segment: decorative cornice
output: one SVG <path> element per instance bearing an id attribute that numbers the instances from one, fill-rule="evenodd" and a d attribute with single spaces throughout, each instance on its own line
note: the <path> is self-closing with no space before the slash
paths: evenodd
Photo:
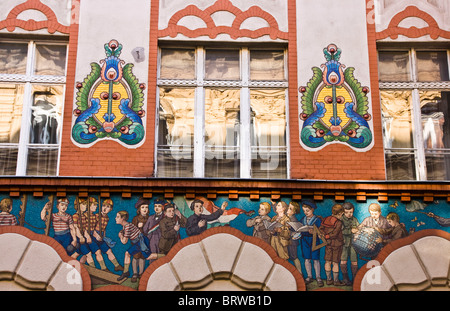
<path id="1" fill-rule="evenodd" d="M 27 0 L 27 1 L 14 7 L 8 14 L 6 19 L 0 22 L 0 30 L 6 28 L 10 32 L 12 32 L 18 27 L 28 31 L 33 31 L 43 29 L 47 29 L 50 34 L 53 34 L 57 31 L 64 34 L 69 34 L 69 26 L 65 26 L 58 22 L 56 15 L 52 9 L 38 0 Z M 40 12 L 46 16 L 47 20 L 41 21 L 36 21 L 31 19 L 26 21 L 17 18 L 19 14 L 28 10 L 36 10 Z"/>
<path id="2" fill-rule="evenodd" d="M 376 33 L 376 39 L 379 40 L 384 39 L 389 37 L 392 39 L 397 39 L 400 34 L 409 38 L 418 38 L 423 36 L 428 35 L 434 40 L 438 39 L 440 37 L 447 39 L 450 39 L 450 32 L 445 30 L 441 29 L 435 19 L 429 14 L 425 12 L 414 6 L 409 6 L 404 10 L 398 13 L 392 18 L 387 28 L 387 29 Z M 400 22 L 409 17 L 413 17 L 421 19 L 427 23 L 429 27 L 418 28 L 414 26 L 407 28 L 399 27 Z"/>
<path id="3" fill-rule="evenodd" d="M 269 13 L 254 5 L 244 12 L 235 6 L 228 0 L 218 0 L 212 5 L 203 10 L 194 5 L 190 5 L 172 15 L 166 28 L 159 31 L 158 37 L 165 37 L 169 36 L 173 38 L 178 34 L 184 35 L 190 38 L 196 38 L 202 36 L 207 36 L 211 39 L 215 38 L 220 34 L 228 34 L 233 39 L 237 39 L 242 37 L 246 37 L 254 39 L 268 34 L 272 40 L 279 39 L 287 40 L 289 34 L 280 30 L 277 22 L 273 16 Z M 217 26 L 214 21 L 211 15 L 220 11 L 229 12 L 235 16 L 231 26 Z M 188 16 L 194 16 L 199 18 L 205 23 L 206 27 L 192 30 L 184 26 L 178 25 L 178 22 L 183 18 Z M 240 28 L 243 22 L 247 19 L 253 17 L 257 17 L 266 21 L 269 26 L 254 30 L 244 29 Z"/>

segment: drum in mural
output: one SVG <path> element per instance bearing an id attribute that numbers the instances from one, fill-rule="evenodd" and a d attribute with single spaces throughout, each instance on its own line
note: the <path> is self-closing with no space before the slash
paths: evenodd
<path id="1" fill-rule="evenodd" d="M 367 227 L 363 227 L 358 233 L 354 235 L 352 241 L 352 245 L 358 254 L 363 257 L 369 258 L 373 258 L 378 255 L 383 246 L 381 240 L 382 236 L 378 231 L 373 228 Z"/>

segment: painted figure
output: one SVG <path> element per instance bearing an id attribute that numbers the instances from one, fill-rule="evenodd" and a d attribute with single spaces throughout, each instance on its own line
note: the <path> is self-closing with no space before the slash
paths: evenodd
<path id="1" fill-rule="evenodd" d="M 380 238 L 379 242 L 381 242 L 385 245 L 393 241 L 407 236 L 408 234 L 404 224 L 400 223 L 400 219 L 397 213 L 393 212 L 390 212 L 386 217 L 388 224 L 389 222 L 390 228 L 386 229 L 378 229 L 383 236 L 383 238 Z"/>
<path id="2" fill-rule="evenodd" d="M 122 225 L 123 229 L 118 233 L 121 243 L 126 244 L 130 241 L 131 245 L 125 253 L 124 264 L 124 269 L 122 274 L 118 277 L 117 281 L 122 281 L 130 276 L 130 272 L 129 270 L 131 261 L 131 257 L 140 252 L 146 259 L 151 259 L 150 255 L 149 242 L 147 237 L 132 223 L 128 222 L 129 216 L 127 211 L 122 210 L 117 213 L 116 218 L 116 224 Z"/>
<path id="3" fill-rule="evenodd" d="M 312 251 L 313 243 L 313 229 L 310 229 L 306 232 L 302 232 L 301 236 L 300 241 L 303 257 L 305 260 L 305 267 L 307 274 L 307 278 L 304 280 L 307 285 L 313 281 L 313 265 L 316 276 L 317 283 L 319 287 L 325 286 L 321 278 L 320 249 Z M 305 215 L 300 221 L 304 225 L 311 226 L 311 227 L 315 226 L 318 228 L 320 227 L 322 220 L 319 216 L 315 215 L 314 212 L 316 208 L 316 204 L 310 200 L 303 200 L 302 203 L 302 209 Z"/>
<path id="4" fill-rule="evenodd" d="M 174 245 L 181 239 L 179 231 L 181 227 L 186 228 L 187 218 L 183 216 L 174 204 L 167 203 L 164 207 L 164 216 L 160 222 L 161 236 L 159 243 L 159 251 L 163 254 L 167 254 Z"/>
<path id="5" fill-rule="evenodd" d="M 287 203 L 281 201 L 276 204 L 275 211 L 277 215 L 271 218 L 271 222 L 273 227 L 270 231 L 272 236 L 271 241 L 271 245 L 275 250 L 280 258 L 287 260 L 289 259 L 288 248 L 291 238 L 291 233 L 289 223 L 290 219 L 287 213 L 288 207 Z"/>
<path id="6" fill-rule="evenodd" d="M 270 234 L 266 228 L 264 224 L 264 221 L 270 221 L 270 217 L 267 215 L 270 213 L 271 209 L 271 205 L 267 202 L 263 202 L 259 204 L 258 216 L 255 217 L 247 220 L 246 222 L 246 226 L 249 227 L 253 227 L 253 236 L 260 238 L 270 244 L 271 235 Z"/>
<path id="7" fill-rule="evenodd" d="M 349 202 L 343 203 L 344 210 L 344 214 L 341 220 L 343 224 L 343 228 L 342 230 L 344 241 L 342 252 L 341 261 L 340 266 L 343 277 L 343 281 L 346 286 L 353 284 L 350 280 L 348 272 L 348 259 L 350 259 L 351 267 L 352 278 L 353 280 L 358 269 L 358 260 L 357 253 L 352 244 L 353 234 L 357 233 L 358 231 L 359 222 L 356 217 L 353 216 L 354 210 L 354 205 Z"/>
<path id="8" fill-rule="evenodd" d="M 132 222 L 141 232 L 141 233 L 145 234 L 144 227 L 146 223 L 149 218 L 149 200 L 139 199 L 135 205 L 136 213 L 137 215 L 133 217 Z M 133 255 L 132 262 L 132 267 L 134 272 L 132 276 L 132 282 L 136 282 L 138 277 L 143 273 L 145 265 L 146 258 L 139 252 Z"/>
<path id="9" fill-rule="evenodd" d="M 80 256 L 82 257 L 78 260 L 82 263 L 86 263 L 90 266 L 95 268 L 95 263 L 90 249 L 88 243 L 89 242 L 87 239 L 89 227 L 90 222 L 88 216 L 88 200 L 84 199 L 77 198 L 74 205 L 76 212 L 73 216 L 74 225 L 77 238 L 77 250 L 71 256 L 76 259 Z"/>
<path id="10" fill-rule="evenodd" d="M 370 215 L 364 219 L 358 227 L 360 229 L 364 227 L 384 229 L 386 229 L 390 228 L 390 226 L 386 219 L 386 218 L 381 215 L 381 208 L 379 204 L 377 203 L 371 203 L 368 208 Z"/>
<path id="11" fill-rule="evenodd" d="M 149 246 L 152 253 L 159 253 L 159 243 L 161 236 L 161 232 L 159 224 L 164 215 L 163 214 L 164 207 L 165 201 L 161 199 L 157 199 L 154 203 L 154 214 L 150 215 L 147 220 L 144 226 L 143 230 L 144 234 L 148 237 L 149 241 Z M 149 200 L 145 200 L 145 204 L 149 204 Z"/>
<path id="12" fill-rule="evenodd" d="M 18 225 L 18 222 L 15 216 L 11 214 L 12 208 L 12 200 L 9 198 L 5 198 L 0 201 L 0 226 L 14 225 Z"/>
<path id="13" fill-rule="evenodd" d="M 229 202 L 223 202 L 221 208 L 209 215 L 202 214 L 203 210 L 203 206 L 204 202 L 201 200 L 197 199 L 192 202 L 190 207 L 194 214 L 190 216 L 187 220 L 186 229 L 186 234 L 189 236 L 197 235 L 203 233 L 207 228 L 207 222 L 215 220 L 219 218 L 223 213 Z"/>
<path id="14" fill-rule="evenodd" d="M 325 271 L 327 278 L 327 285 L 333 285 L 340 286 L 345 285 L 339 279 L 339 265 L 341 258 L 344 241 L 342 230 L 343 226 L 341 219 L 344 213 L 344 207 L 340 204 L 335 204 L 332 208 L 332 215 L 324 218 L 319 229 L 323 237 L 326 241 L 324 260 L 325 260 Z"/>
<path id="15" fill-rule="evenodd" d="M 41 218 L 45 223 L 47 220 L 48 214 L 51 214 L 51 219 L 54 230 L 54 239 L 64 247 L 69 255 L 71 255 L 76 251 L 77 245 L 77 241 L 73 218 L 70 214 L 66 213 L 69 203 L 68 198 L 61 198 L 57 200 L 57 207 L 58 211 L 57 213 L 50 213 L 52 209 L 51 202 L 47 202 L 41 212 Z M 1 207 L 3 201 L 0 204 Z"/>
<path id="16" fill-rule="evenodd" d="M 291 236 L 290 243 L 288 246 L 288 251 L 289 259 L 292 261 L 299 272 L 302 273 L 301 268 L 301 264 L 298 255 L 299 240 L 293 238 L 293 234 L 291 232 Z M 288 206 L 287 215 L 289 218 L 291 223 L 297 223 L 299 222 L 296 216 L 294 216 L 300 213 L 300 208 L 299 203 L 291 201 Z M 291 226 L 290 231 L 294 231 Z"/>
<path id="17" fill-rule="evenodd" d="M 114 205 L 112 199 L 105 199 L 102 204 L 101 210 L 96 215 L 96 224 L 95 231 L 93 231 L 93 242 L 96 244 L 91 244 L 91 251 L 96 250 L 94 251 L 97 261 L 103 271 L 108 271 L 104 262 L 104 259 L 102 254 L 106 254 L 111 263 L 114 265 L 114 271 L 122 271 L 123 267 L 119 264 L 112 250 L 115 244 L 116 243 L 106 236 L 106 230 L 109 219 L 108 215 L 112 210 Z"/>

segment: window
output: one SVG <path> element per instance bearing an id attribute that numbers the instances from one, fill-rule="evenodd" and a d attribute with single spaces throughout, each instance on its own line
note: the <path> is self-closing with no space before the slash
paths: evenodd
<path id="1" fill-rule="evenodd" d="M 411 49 L 407 50 L 379 50 L 379 73 L 385 153 L 386 161 L 387 179 L 394 180 L 450 180 L 450 93 L 449 68 L 450 50 L 432 50 Z"/>
<path id="2" fill-rule="evenodd" d="M 156 164 L 156 176 L 161 177 L 277 178 L 287 178 L 287 148 L 286 115 L 287 97 L 286 52 L 284 48 L 260 49 L 244 47 L 223 49 L 203 47 L 182 48 L 162 47 L 160 51 L 160 63 L 158 80 L 159 94 L 159 121 L 157 133 Z"/>
<path id="3" fill-rule="evenodd" d="M 62 110 L 63 106 L 66 60 L 66 45 L 34 41 L 24 42 L 0 41 L 0 175 L 25 175 L 46 176 L 57 175 L 60 141 Z"/>

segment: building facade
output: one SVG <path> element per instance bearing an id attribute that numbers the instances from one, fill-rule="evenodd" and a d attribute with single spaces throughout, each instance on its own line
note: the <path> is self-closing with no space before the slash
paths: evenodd
<path id="1" fill-rule="evenodd" d="M 450 89 L 450 0 L 274 0 L 252 1 L 230 0 L 175 1 L 155 0 L 17 0 L 0 3 L 0 103 L 1 107 L 0 160 L 0 248 L 8 251 L 2 252 L 2 287 L 6 289 L 68 290 L 189 290 L 193 289 L 308 290 L 448 290 L 450 257 L 450 165 L 449 93 Z"/>

